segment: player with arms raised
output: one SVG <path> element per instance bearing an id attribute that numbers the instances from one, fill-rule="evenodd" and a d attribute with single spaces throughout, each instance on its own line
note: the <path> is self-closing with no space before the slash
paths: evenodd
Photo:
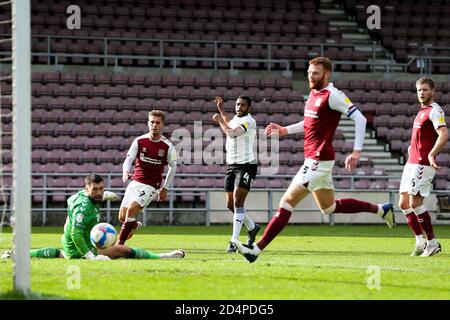
<path id="1" fill-rule="evenodd" d="M 341 91 L 334 87 L 330 80 L 332 69 L 332 62 L 326 57 L 317 57 L 309 62 L 308 74 L 309 86 L 311 91 L 305 106 L 304 121 L 285 127 L 272 123 L 267 126 L 266 133 L 270 136 L 277 134 L 281 136 L 304 131 L 305 135 L 304 149 L 305 161 L 281 199 L 278 210 L 268 225 L 261 239 L 254 246 L 246 246 L 237 241 L 233 241 L 241 254 L 250 262 L 254 262 L 260 253 L 281 231 L 287 224 L 295 207 L 310 193 L 312 193 L 318 206 L 323 214 L 342 213 L 352 214 L 363 212 L 368 212 L 382 216 L 391 229 L 395 224 L 392 203 L 376 204 L 354 199 L 335 199 L 334 188 L 332 178 L 332 171 L 335 161 L 335 156 L 332 144 L 334 135 L 342 114 L 346 115 L 355 122 L 355 132 L 354 151 L 345 159 L 345 168 L 350 171 L 356 167 L 360 157 L 365 135 L 366 119 L 362 114 Z"/>
<path id="2" fill-rule="evenodd" d="M 236 115 L 230 120 L 223 108 L 223 99 L 220 97 L 216 97 L 215 102 L 218 109 L 219 113 L 214 114 L 213 118 L 220 126 L 222 130 L 226 135 L 226 159 L 227 167 L 225 179 L 225 188 L 227 207 L 233 214 L 233 231 L 230 242 L 227 249 L 227 253 L 232 253 L 237 251 L 232 241 L 239 238 L 240 233 L 243 223 L 248 228 L 248 239 L 247 244 L 252 245 L 260 228 L 260 224 L 255 224 L 245 211 L 244 204 L 252 183 L 256 176 L 257 172 L 257 165 L 253 150 L 254 142 L 256 135 L 256 122 L 251 115 L 251 98 L 246 96 L 240 96 L 236 98 L 235 109 Z"/>
<path id="3" fill-rule="evenodd" d="M 119 213 L 119 220 L 123 222 L 119 237 L 119 244 L 124 244 L 126 240 L 130 238 L 133 232 L 141 226 L 141 222 L 136 221 L 136 215 L 152 201 L 158 198 L 163 201 L 167 199 L 167 193 L 172 184 L 176 169 L 176 164 L 177 156 L 175 148 L 171 142 L 166 138 L 162 134 L 165 122 L 165 113 L 159 110 L 154 110 L 148 113 L 148 121 L 149 133 L 138 137 L 133 141 L 123 165 L 123 182 L 125 183 L 130 177 L 131 168 L 134 162 L 134 170 L 131 180 L 126 189 Z M 164 184 L 162 175 L 167 164 L 169 168 Z"/>
<path id="4" fill-rule="evenodd" d="M 400 193 L 399 205 L 406 217 L 409 225 L 416 238 L 416 245 L 411 256 L 431 256 L 441 251 L 441 246 L 435 237 L 429 213 L 423 203 L 425 197 L 429 196 L 432 186 L 432 181 L 436 172 L 440 169 L 436 162 L 436 156 L 443 148 L 448 139 L 448 131 L 445 121 L 445 115 L 442 109 L 438 104 L 434 102 L 435 86 L 434 81 L 426 77 L 422 77 L 416 82 L 416 86 L 418 99 L 421 105 L 420 109 L 414 121 L 410 145 L 408 148 L 409 157 L 403 172 L 399 191 Z M 427 237 L 426 242 L 423 236 L 423 231 Z"/>

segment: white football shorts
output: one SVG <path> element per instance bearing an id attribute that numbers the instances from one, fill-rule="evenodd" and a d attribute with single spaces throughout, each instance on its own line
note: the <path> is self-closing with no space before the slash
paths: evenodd
<path id="1" fill-rule="evenodd" d="M 145 184 L 132 180 L 128 185 L 121 203 L 121 207 L 129 207 L 133 201 L 137 202 L 142 208 L 146 207 L 149 204 L 156 198 L 157 198 L 159 194 L 159 190 L 157 190 L 153 187 L 149 185 Z"/>
<path id="2" fill-rule="evenodd" d="M 425 197 L 429 197 L 432 187 L 432 182 L 436 172 L 437 171 L 430 166 L 416 164 L 406 163 L 403 172 L 399 192 L 402 193 L 407 192 L 411 195 L 417 195 L 420 191 L 420 196 Z"/>
<path id="3" fill-rule="evenodd" d="M 311 192 L 315 191 L 319 189 L 333 189 L 334 191 L 334 186 L 332 178 L 332 172 L 335 162 L 334 160 L 328 161 L 321 161 L 307 158 L 302 166 L 295 176 L 293 182 L 303 186 Z"/>

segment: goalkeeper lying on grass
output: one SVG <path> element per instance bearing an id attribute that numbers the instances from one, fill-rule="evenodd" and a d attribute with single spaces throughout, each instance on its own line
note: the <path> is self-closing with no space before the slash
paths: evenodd
<path id="1" fill-rule="evenodd" d="M 114 245 L 106 249 L 101 250 L 94 247 L 90 241 L 90 232 L 93 226 L 100 222 L 100 206 L 101 202 L 107 200 L 116 201 L 120 199 L 115 193 L 108 191 L 104 191 L 104 183 L 102 177 L 96 174 L 92 173 L 85 178 L 85 188 L 73 195 L 67 200 L 68 208 L 68 215 L 64 227 L 64 233 L 62 237 L 62 249 L 52 248 L 46 248 L 31 250 L 30 253 L 31 257 L 42 258 L 60 258 L 73 259 L 106 260 L 118 258 L 143 259 L 182 258 L 186 255 L 183 250 L 176 250 L 166 253 L 159 254 L 137 248 L 131 248 L 124 245 Z M 11 258 L 13 254 L 12 250 L 7 250 L 2 254 L 1 258 Z"/>

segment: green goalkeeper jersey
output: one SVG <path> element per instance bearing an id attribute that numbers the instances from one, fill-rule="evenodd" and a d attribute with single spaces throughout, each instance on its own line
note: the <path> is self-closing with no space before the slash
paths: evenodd
<path id="1" fill-rule="evenodd" d="M 77 259 L 83 257 L 89 250 L 96 254 L 97 254 L 97 249 L 90 243 L 90 232 L 93 226 L 100 222 L 100 204 L 96 203 L 86 194 L 84 190 L 82 190 L 67 199 L 68 209 L 68 215 L 64 227 L 64 234 L 62 238 L 62 242 L 64 253 L 67 258 Z"/>

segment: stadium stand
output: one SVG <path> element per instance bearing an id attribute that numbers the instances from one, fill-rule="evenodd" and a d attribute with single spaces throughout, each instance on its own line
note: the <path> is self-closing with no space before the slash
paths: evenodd
<path id="1" fill-rule="evenodd" d="M 369 55 L 355 50 L 351 42 L 341 36 L 339 28 L 329 27 L 327 16 L 320 13 L 317 7 L 316 1 L 279 1 L 275 2 L 256 0 L 249 3 L 233 0 L 217 3 L 213 1 L 122 1 L 109 3 L 112 9 L 107 9 L 102 4 L 89 1 L 81 1 L 76 4 L 82 8 L 83 29 L 79 30 L 68 30 L 65 25 L 65 19 L 58 18 L 66 15 L 67 1 L 45 1 L 33 1 L 32 31 L 34 35 L 32 39 L 33 63 L 49 63 L 54 61 L 56 54 L 58 64 L 91 64 L 102 65 L 113 61 L 105 62 L 101 55 L 127 55 L 118 62 L 124 66 L 160 67 L 171 65 L 171 60 L 162 61 L 158 59 L 137 59 L 138 56 L 194 57 L 194 60 L 181 60 L 180 67 L 213 67 L 213 61 L 198 58 L 222 57 L 248 59 L 274 59 L 291 60 L 293 69 L 305 69 L 307 60 L 319 54 L 324 54 L 335 60 L 366 60 Z M 235 61 L 234 68 L 261 68 L 262 62 Z M 229 61 L 219 61 L 216 66 L 220 68 L 229 68 Z M 0 26 L 0 33 L 9 33 L 8 26 Z M 368 70 L 367 66 L 362 65 L 355 68 L 362 71 Z M 282 64 L 274 64 L 273 68 L 285 68 Z M 337 69 L 349 67 L 344 65 L 338 65 Z M 95 56 L 85 56 L 90 54 L 98 54 Z"/>
<path id="2" fill-rule="evenodd" d="M 146 114 L 150 108 L 163 109 L 169 114 L 166 135 L 170 137 L 177 128 L 184 128 L 193 136 L 193 121 L 203 121 L 203 131 L 216 127 L 211 120 L 214 96 L 222 96 L 231 108 L 231 101 L 241 94 L 249 95 L 255 102 L 255 118 L 261 129 L 270 122 L 291 123 L 301 120 L 305 99 L 304 72 L 308 60 L 318 55 L 329 56 L 335 63 L 335 71 L 344 74 L 333 81 L 361 109 L 368 119 L 367 150 L 356 172 L 351 174 L 341 168 L 346 156 L 353 146 L 351 133 L 352 123 L 342 122 L 334 142 L 336 153 L 335 188 L 351 190 L 399 188 L 398 170 L 386 166 L 403 164 L 406 158 L 411 122 L 417 111 L 415 81 L 422 70 L 415 61 L 405 65 L 413 56 L 432 56 L 429 73 L 447 75 L 450 71 L 450 60 L 440 59 L 450 55 L 450 38 L 444 30 L 448 29 L 448 6 L 425 6 L 427 10 L 410 12 L 417 3 L 445 4 L 439 0 L 419 1 L 306 1 L 228 0 L 220 2 L 209 0 L 169 0 L 77 1 L 82 10 L 82 30 L 66 29 L 66 11 L 69 1 L 34 0 L 32 4 L 32 45 L 33 57 L 32 94 L 33 172 L 39 174 L 55 173 L 68 174 L 44 180 L 42 176 L 33 177 L 33 187 L 78 188 L 79 182 L 71 173 L 98 171 L 105 174 L 120 174 L 122 162 L 132 139 L 146 131 Z M 303 161 L 302 135 L 284 138 L 280 146 L 278 177 L 256 179 L 254 188 L 285 188 Z M 330 8 L 340 8 L 349 19 L 358 23 L 354 32 L 359 32 L 367 17 L 365 9 L 369 4 L 378 4 L 385 12 L 382 29 L 368 32 L 367 44 L 380 51 L 361 50 L 361 43 L 348 38 L 346 28 L 337 24 Z M 181 165 L 174 183 L 179 187 L 222 188 L 224 166 L 220 164 L 206 165 L 202 163 Z M 369 73 L 385 67 L 372 65 L 375 55 L 390 59 L 386 64 L 396 66 L 407 75 L 400 80 Z M 11 80 L 1 81 L 1 114 L 11 113 Z M 438 81 L 436 100 L 443 106 L 450 104 L 450 83 Z M 436 190 L 450 190 L 450 176 L 446 168 L 435 177 Z M 32 196 L 35 202 L 64 201 L 64 194 L 49 194 L 47 199 L 38 193 Z M 181 195 L 178 200 L 191 202 L 205 199 L 194 193 Z M 444 165 L 450 165 L 450 144 L 438 158 Z M 2 117 L 2 130 L 7 133 L 11 128 L 11 117 Z M 123 187 L 120 177 L 112 177 L 110 187 Z M 10 51 L 10 43 L 0 42 L 0 54 Z M 11 147 L 11 136 L 2 135 L 2 146 Z M 7 24 L 0 26 L 0 35 L 11 34 Z M 11 154 L 2 155 L 4 165 L 11 165 Z M 0 20 L 11 15 L 7 10 L 0 13 Z M 210 141 L 195 142 L 205 148 Z M 291 72 L 280 76 L 281 69 Z"/>
<path id="3" fill-rule="evenodd" d="M 450 35 L 446 31 L 450 26 L 450 19 L 447 18 L 450 13 L 450 8 L 447 1 L 443 0 L 423 1 L 403 1 L 381 0 L 374 1 L 366 0 L 361 1 L 349 0 L 345 0 L 345 7 L 356 15 L 357 19 L 360 23 L 365 24 L 367 18 L 366 9 L 369 5 L 378 5 L 383 10 L 383 27 L 379 30 L 371 30 L 372 35 L 379 39 L 385 47 L 393 52 L 397 61 L 406 62 L 411 56 L 423 54 L 427 56 L 434 56 L 434 60 L 432 72 L 446 74 L 450 73 L 449 60 L 443 57 L 450 56 L 449 46 L 450 42 Z M 415 72 L 419 71 L 417 65 L 412 64 L 408 71 Z M 415 10 L 419 5 L 423 10 Z"/>

